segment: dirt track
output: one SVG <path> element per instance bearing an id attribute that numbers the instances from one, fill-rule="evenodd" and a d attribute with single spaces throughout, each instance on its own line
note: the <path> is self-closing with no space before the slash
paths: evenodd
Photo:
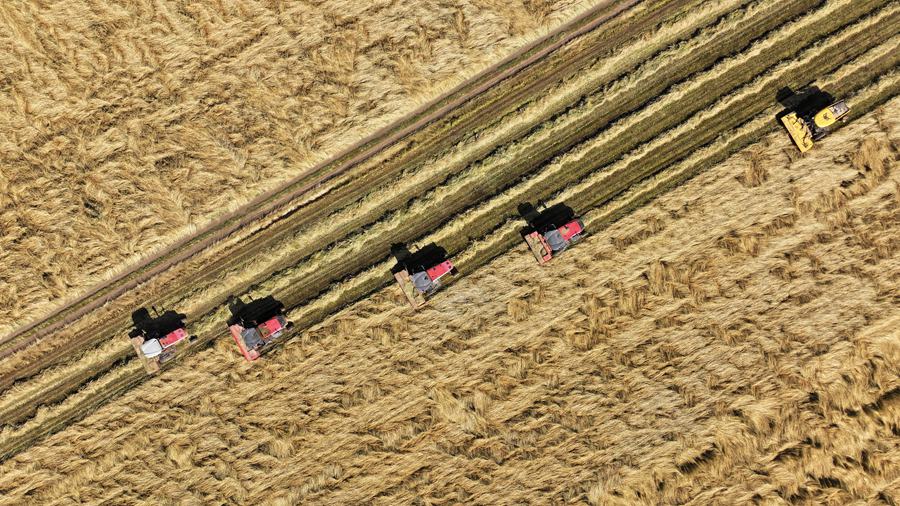
<path id="1" fill-rule="evenodd" d="M 257 267 L 262 277 L 247 277 L 242 283 L 254 283 L 254 293 L 273 292 L 296 309 L 294 316 L 306 325 L 386 284 L 384 257 L 387 244 L 395 240 L 436 238 L 454 253 L 474 244 L 460 258 L 460 265 L 471 270 L 515 244 L 515 224 L 507 220 L 518 201 L 539 196 L 577 201 L 584 212 L 713 141 L 715 147 L 705 166 L 752 141 L 775 125 L 760 122 L 771 113 L 770 91 L 780 85 L 800 85 L 846 62 L 854 71 L 832 73 L 828 78 L 835 93 L 850 95 L 896 66 L 897 43 L 891 39 L 892 30 L 873 31 L 866 26 L 898 27 L 896 8 L 886 7 L 875 18 L 860 22 L 859 18 L 885 2 L 762 2 L 708 2 L 688 24 L 679 19 L 639 44 L 648 51 L 647 60 L 631 64 L 619 59 L 624 77 L 608 71 L 615 52 L 591 64 L 586 71 L 556 86 L 553 94 L 506 117 L 502 128 L 494 128 L 503 147 L 471 140 L 426 163 L 417 173 L 425 177 L 445 173 L 428 181 L 388 185 L 370 195 L 371 199 L 348 207 L 330 223 L 347 223 L 346 235 L 362 210 L 382 218 L 328 250 L 315 253 L 301 236 L 285 238 L 286 258 Z M 20 427 L 7 432 L 3 447 L 8 455 L 41 434 L 58 429 L 139 382 L 142 377 L 135 363 L 115 367 L 132 352 L 124 343 L 107 341 L 109 335 L 125 328 L 120 321 L 101 334 L 84 334 L 84 342 L 98 346 L 15 387 L 0 408 L 5 423 L 24 421 L 39 405 L 58 401 L 93 377 L 99 381 Z M 880 87 L 870 88 L 858 98 L 857 114 L 897 93 L 897 76 L 886 75 Z M 220 335 L 221 308 L 193 321 L 205 342 Z M 379 195 L 401 194 L 418 195 L 410 205 L 384 217 Z M 222 291 L 201 290 L 177 294 L 171 299 L 221 300 Z M 734 142 L 719 143 L 715 135 L 746 125 Z M 667 38 L 679 28 L 692 38 L 671 48 Z M 704 113 L 706 136 L 677 128 L 685 121 L 697 128 Z M 79 331 L 77 324 L 57 338 L 68 343 Z M 33 361 L 32 375 L 53 361 Z M 569 185 L 587 177 L 587 186 Z M 509 139 L 503 128 L 519 132 Z M 623 175 L 607 181 L 606 173 Z M 607 83 L 597 94 L 595 83 Z M 304 234 L 321 233 L 314 226 Z M 679 55 L 691 55 L 682 65 Z M 778 27 L 792 18 L 796 23 Z M 544 109 L 553 111 L 548 121 Z M 268 277 L 275 270 L 281 278 Z M 522 118 L 520 126 L 510 118 Z M 457 157 L 459 166 L 448 164 Z"/>
<path id="2" fill-rule="evenodd" d="M 244 365 L 225 341 L 137 388 L 87 418 L 3 464 L 0 491 L 10 503 L 101 499 L 257 503 L 409 503 L 419 498 L 439 502 L 542 502 L 736 504 L 759 501 L 842 504 L 898 500 L 900 472 L 896 452 L 900 358 L 897 345 L 898 209 L 900 205 L 898 100 L 836 133 L 807 156 L 797 157 L 784 134 L 776 133 L 600 232 L 541 270 L 521 245 L 460 281 L 424 311 L 411 315 L 393 287 L 344 310 L 255 365 Z M 609 210 L 602 207 L 586 215 L 593 224 Z M 609 207 L 622 206 L 635 195 L 624 194 Z"/>

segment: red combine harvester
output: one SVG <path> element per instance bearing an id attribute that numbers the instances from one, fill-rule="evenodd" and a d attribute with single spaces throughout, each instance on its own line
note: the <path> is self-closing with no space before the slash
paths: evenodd
<path id="1" fill-rule="evenodd" d="M 155 317 L 151 316 L 149 311 L 145 308 L 141 308 L 132 313 L 134 327 L 129 334 L 130 339 L 133 346 L 148 373 L 154 373 L 159 371 L 161 365 L 173 359 L 187 347 L 196 338 L 187 333 L 184 321 L 187 316 L 171 310 L 164 312 L 161 316 L 154 307 Z"/>
<path id="2" fill-rule="evenodd" d="M 519 213 L 527 221 L 527 226 L 521 230 L 523 237 L 539 264 L 544 264 L 582 238 L 584 231 L 584 225 L 571 208 L 561 203 L 539 211 L 529 203 L 519 205 Z"/>
<path id="3" fill-rule="evenodd" d="M 270 295 L 264 298 L 252 300 L 248 303 L 243 302 L 240 298 L 229 298 L 228 305 L 232 316 L 228 321 L 229 328 L 232 336 L 246 360 L 251 361 L 256 360 L 266 348 L 276 340 L 280 340 L 290 334 L 294 323 L 287 321 L 284 315 L 284 305 Z"/>
<path id="4" fill-rule="evenodd" d="M 431 243 L 413 253 L 403 244 L 396 244 L 391 247 L 391 254 L 398 260 L 391 272 L 406 297 L 413 308 L 417 309 L 425 305 L 427 301 L 440 287 L 445 276 L 455 274 L 456 270 L 451 261 L 447 259 L 447 253 L 443 248 Z"/>

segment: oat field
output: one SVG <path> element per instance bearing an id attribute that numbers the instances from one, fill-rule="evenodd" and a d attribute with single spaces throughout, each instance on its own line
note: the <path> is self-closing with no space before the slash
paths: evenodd
<path id="1" fill-rule="evenodd" d="M 136 99 L 125 88 L 97 87 L 129 98 L 61 106 L 47 86 L 44 106 L 21 110 L 33 115 L 64 114 L 86 140 L 98 123 L 85 104 L 101 108 L 128 145 L 78 165 L 93 150 L 7 123 L 11 174 L 34 175 L 33 164 L 75 163 L 69 171 L 50 170 L 61 189 L 108 166 L 131 178 L 123 187 L 145 199 L 159 188 L 174 188 L 161 205 L 193 191 L 186 180 L 216 166 L 215 206 L 182 197 L 191 218 L 173 228 L 161 206 L 136 205 L 157 227 L 149 236 L 115 226 L 136 227 L 127 207 L 79 218 L 92 227 L 104 222 L 103 245 L 66 250 L 107 262 L 66 286 L 24 282 L 42 267 L 33 250 L 54 235 L 28 233 L 19 183 L 4 184 L 3 202 L 15 226 L 3 254 L 7 290 L 32 290 L 27 298 L 10 295 L 0 349 L 0 494 L 11 503 L 98 502 L 395 503 L 870 503 L 900 501 L 897 405 L 898 337 L 898 162 L 900 3 L 886 0 L 626 0 L 598 2 L 434 2 L 434 12 L 451 13 L 457 32 L 399 16 L 411 7 L 397 2 L 322 16 L 324 26 L 357 30 L 341 41 L 375 40 L 367 21 L 405 23 L 356 53 L 348 75 L 366 81 L 375 59 L 394 70 L 392 77 L 348 85 L 348 106 L 326 101 L 318 88 L 277 87 L 275 82 L 342 83 L 335 55 L 307 63 L 314 50 L 340 44 L 329 29 L 314 41 L 297 12 L 249 3 L 196 8 L 164 3 L 142 13 L 192 24 L 192 29 L 160 20 L 159 34 L 129 21 L 91 28 L 169 44 L 177 37 L 206 41 L 205 64 L 181 76 L 194 84 Z M 244 364 L 226 333 L 226 296 L 271 294 L 284 301 L 302 334 L 253 365 Z M 851 103 L 850 123 L 800 157 L 777 122 L 776 91 L 813 83 Z M 185 311 L 198 342 L 187 355 L 149 381 L 126 338 L 132 308 L 151 304 Z M 461 274 L 422 312 L 412 313 L 391 281 L 388 246 L 400 242 L 437 242 L 450 252 Z M 582 214 L 591 234 L 580 246 L 542 269 L 521 245 L 517 204 L 538 200 L 567 203 Z M 3 6 L 0 19 L 16 29 L 9 41 L 36 54 L 60 37 L 50 28 L 32 36 L 16 21 L 30 11 Z M 193 140 L 230 128 L 229 114 L 245 118 L 228 136 L 230 164 L 195 157 Z M 423 30 L 437 52 L 382 47 L 397 30 Z M 64 214 L 44 205 L 40 216 L 75 239 L 87 232 L 59 224 Z M 128 68 L 164 82 L 167 58 Z M 158 166 L 138 156 L 167 147 L 178 153 Z M 151 136 L 126 132 L 118 122 L 161 129 Z M 61 16 L 59 31 L 84 16 Z M 340 10 L 329 2 L 299 9 Z M 187 102 L 203 113 L 180 115 Z M 264 27 L 253 39 L 248 19 Z M 408 55 L 417 72 L 400 71 Z M 125 236 L 135 251 L 119 254 Z M 122 103 L 145 114 L 131 118 Z"/>

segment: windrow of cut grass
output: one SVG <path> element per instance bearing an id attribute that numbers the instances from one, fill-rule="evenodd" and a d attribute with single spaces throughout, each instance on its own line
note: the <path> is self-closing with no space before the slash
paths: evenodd
<path id="1" fill-rule="evenodd" d="M 165 272 L 166 284 L 154 278 L 152 290 L 145 286 L 140 287 L 144 298 L 161 304 L 178 304 L 184 296 L 176 299 L 173 295 L 180 290 L 202 289 L 208 284 L 221 284 L 221 270 L 231 268 L 227 273 L 238 271 L 247 258 L 267 249 L 277 251 L 282 248 L 275 240 L 273 228 L 280 228 L 283 234 L 292 237 L 304 224 L 320 222 L 337 209 L 350 205 L 387 176 L 398 177 L 394 172 L 403 167 L 407 175 L 416 168 L 410 165 L 436 149 L 434 144 L 461 137 L 460 120 L 471 128 L 473 118 L 481 118 L 487 128 L 503 117 L 503 112 L 519 106 L 522 95 L 542 96 L 542 91 L 559 74 L 573 73 L 586 60 L 598 58 L 597 54 L 638 34 L 622 33 L 622 26 L 647 27 L 676 15 L 682 2 L 661 2 L 654 6 L 627 12 L 603 25 L 605 29 L 590 31 L 544 60 L 534 64 L 525 71 L 508 78 L 500 89 L 516 88 L 516 94 L 489 90 L 485 97 L 466 105 L 449 118 L 440 121 L 332 181 L 309 197 L 294 203 L 277 217 L 266 217 L 251 234 L 249 229 L 203 253 L 206 263 L 193 258 L 174 272 Z M 104 318 L 116 317 L 116 329 L 110 328 L 111 323 L 95 317 L 72 325 L 53 336 L 68 349 L 81 346 L 84 340 L 78 333 L 78 329 L 87 327 L 91 335 L 114 333 L 127 325 L 126 318 L 133 304 L 122 304 L 116 314 L 105 309 Z M 3 376 L 5 382 L 30 375 L 35 367 L 53 364 L 53 357 L 42 359 L 41 349 L 55 349 L 57 359 L 63 355 L 58 346 L 54 347 L 48 339 L 19 356 L 28 361 L 30 367 L 22 367 L 21 361 L 7 361 L 16 372 L 17 377 Z M 186 287 L 177 277 L 184 271 L 194 271 L 219 273 L 218 279 L 204 275 L 194 277 L 195 283 Z M 494 108 L 494 115 L 474 114 L 468 109 L 488 107 Z M 683 28 L 676 34 L 670 34 L 669 39 L 687 35 Z M 1 352 L 19 344 L 5 342 Z M 135 300 L 133 293 L 129 293 L 128 301 Z M 670 42 L 664 39 L 661 47 Z M 476 130 L 467 135 L 478 135 Z"/>
<path id="2" fill-rule="evenodd" d="M 14 424 L 33 416 L 41 404 L 51 404 L 65 400 L 73 391 L 112 370 L 118 368 L 134 357 L 134 350 L 129 341 L 124 339 L 108 339 L 101 345 L 93 348 L 90 353 L 85 353 L 65 364 L 45 369 L 37 376 L 30 381 L 17 383 L 6 390 L 0 400 L 0 419 L 6 424 Z"/>
<path id="3" fill-rule="evenodd" d="M 51 407 L 41 407 L 35 410 L 28 421 L 14 427 L 7 426 L 0 431 L 1 449 L 0 458 L 7 458 L 25 449 L 37 441 L 66 427 L 74 420 L 81 419 L 108 402 L 135 387 L 146 373 L 139 361 L 134 360 L 110 370 L 90 383 L 81 385 L 77 392 L 62 396 L 63 400 Z M 21 416 L 17 412 L 13 416 Z"/>

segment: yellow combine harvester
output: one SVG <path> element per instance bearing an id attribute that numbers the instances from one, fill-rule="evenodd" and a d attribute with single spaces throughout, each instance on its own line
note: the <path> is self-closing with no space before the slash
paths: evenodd
<path id="1" fill-rule="evenodd" d="M 815 142 L 823 138 L 832 130 L 834 125 L 848 114 L 850 109 L 844 100 L 834 102 L 831 96 L 814 87 L 801 94 L 795 95 L 789 111 L 780 118 L 795 143 L 802 152 L 810 151 Z"/>

